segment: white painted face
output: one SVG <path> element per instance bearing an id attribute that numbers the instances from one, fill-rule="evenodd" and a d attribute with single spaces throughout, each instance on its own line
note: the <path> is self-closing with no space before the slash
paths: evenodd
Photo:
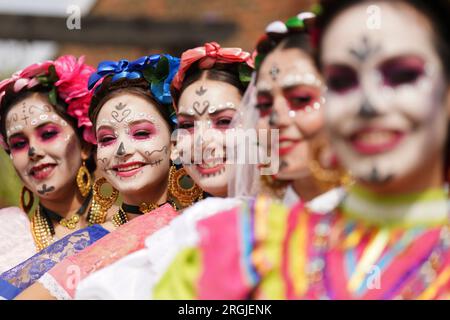
<path id="1" fill-rule="evenodd" d="M 446 136 L 448 117 L 444 103 L 446 89 L 442 64 L 436 51 L 429 22 L 420 14 L 406 4 L 382 1 L 374 3 L 381 9 L 381 29 L 368 29 L 367 3 L 352 6 L 340 14 L 329 26 L 323 38 L 323 52 L 321 58 L 328 89 L 326 109 L 326 122 L 337 154 L 344 166 L 349 169 L 356 179 L 370 185 L 385 185 L 407 180 L 441 157 Z"/>
<path id="2" fill-rule="evenodd" d="M 322 131 L 324 120 L 322 106 L 324 102 L 323 94 L 324 88 L 321 77 L 317 70 L 311 57 L 300 49 L 294 48 L 278 49 L 267 56 L 262 65 L 258 74 L 257 91 L 257 107 L 260 117 L 257 124 L 258 129 L 279 129 L 279 151 L 280 167 L 276 178 L 282 180 L 294 180 L 309 175 L 308 163 L 311 159 L 311 143 L 317 138 Z"/>
<path id="3" fill-rule="evenodd" d="M 76 192 L 76 174 L 82 162 L 82 158 L 86 159 L 87 155 L 82 152 L 81 144 L 74 130 L 62 117 L 57 114 L 45 95 L 40 93 L 34 93 L 13 105 L 6 115 L 6 134 L 13 164 L 20 178 L 29 189 L 43 199 L 57 199 L 69 192 Z"/>
<path id="4" fill-rule="evenodd" d="M 98 168 L 103 171 L 107 179 L 122 195 L 126 196 L 153 190 L 157 186 L 167 179 L 170 166 L 170 133 L 169 126 L 160 114 L 154 104 L 143 96 L 124 92 L 106 101 L 98 114 L 96 126 L 96 135 L 98 144 L 97 153 Z"/>
<path id="5" fill-rule="evenodd" d="M 187 87 L 180 96 L 177 117 L 180 131 L 178 131 L 176 149 L 186 171 L 201 189 L 215 196 L 227 196 L 228 174 L 231 164 L 226 164 L 225 131 L 230 128 L 231 122 L 240 104 L 241 94 L 237 88 L 225 82 L 206 79 L 200 79 Z"/>

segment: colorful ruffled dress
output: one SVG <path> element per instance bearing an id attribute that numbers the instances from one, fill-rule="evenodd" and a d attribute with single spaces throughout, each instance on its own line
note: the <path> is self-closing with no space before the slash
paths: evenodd
<path id="1" fill-rule="evenodd" d="M 175 219 L 168 225 L 146 239 L 144 248 L 91 275 L 81 282 L 77 289 L 76 299 L 137 299 L 141 300 L 152 299 L 153 289 L 179 252 L 196 245 L 200 239 L 196 227 L 200 220 L 211 217 L 224 211 L 239 207 L 245 200 L 237 198 L 208 198 L 186 209 L 183 214 Z M 326 210 L 336 206 L 342 196 L 342 190 L 332 190 L 311 202 L 307 205 L 312 208 Z"/>
<path id="2" fill-rule="evenodd" d="M 156 299 L 386 299 L 450 299 L 450 231 L 448 195 L 446 191 L 438 189 L 428 190 L 420 193 L 395 196 L 380 196 L 356 186 L 347 192 L 338 206 L 331 210 L 318 211 L 309 209 L 301 202 L 290 208 L 262 197 L 198 222 L 196 227 L 198 239 L 195 245 L 180 251 L 149 294 Z"/>
<path id="3" fill-rule="evenodd" d="M 138 251 L 124 257 L 115 263 L 89 276 L 80 283 L 76 292 L 76 299 L 148 299 L 152 287 L 159 279 L 178 252 L 195 243 L 197 236 L 195 229 L 197 222 L 202 219 L 213 215 L 223 210 L 239 206 L 240 200 L 232 198 L 219 198 L 209 197 L 184 210 L 182 214 L 167 225 L 148 237 L 145 241 L 145 247 Z"/>

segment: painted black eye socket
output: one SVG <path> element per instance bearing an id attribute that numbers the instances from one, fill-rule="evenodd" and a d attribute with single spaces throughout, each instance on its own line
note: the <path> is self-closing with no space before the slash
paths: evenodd
<path id="1" fill-rule="evenodd" d="M 106 143 L 111 141 L 114 140 L 114 137 L 110 136 L 106 136 L 99 139 L 100 144 L 101 143 Z"/>
<path id="2" fill-rule="evenodd" d="M 141 136 L 146 136 L 150 135 L 150 133 L 146 131 L 138 131 L 134 133 L 134 136 L 139 136 L 143 137 Z"/>
<path id="3" fill-rule="evenodd" d="M 344 70 L 338 73 L 334 74 L 327 77 L 327 85 L 330 90 L 340 93 L 344 93 L 357 87 L 358 85 L 358 77 L 354 71 Z"/>
<path id="4" fill-rule="evenodd" d="M 312 101 L 312 97 L 310 96 L 296 96 L 298 97 L 294 97 L 290 98 L 291 101 L 293 105 L 305 105 L 311 102 Z"/>
<path id="5" fill-rule="evenodd" d="M 272 104 L 270 103 L 258 103 L 256 106 L 257 109 L 261 111 L 266 111 L 271 109 L 272 108 Z"/>
<path id="6" fill-rule="evenodd" d="M 45 140 L 47 140 L 53 137 L 59 133 L 55 131 L 47 131 L 42 134 L 42 138 Z"/>
<path id="7" fill-rule="evenodd" d="M 223 118 L 225 119 L 220 119 L 216 121 L 216 125 L 222 126 L 226 126 L 231 124 L 231 119 L 227 118 Z"/>
<path id="8" fill-rule="evenodd" d="M 183 122 L 185 123 L 180 123 L 178 126 L 179 129 L 189 129 L 194 127 L 194 124 L 191 122 Z"/>
<path id="9" fill-rule="evenodd" d="M 420 77 L 423 73 L 422 71 L 414 68 L 397 68 L 387 71 L 384 75 L 384 80 L 387 85 L 395 87 L 406 84 L 411 84 L 416 82 Z"/>
<path id="10" fill-rule="evenodd" d="M 259 113 L 259 116 L 262 118 L 267 116 L 271 113 L 272 107 L 272 103 L 257 103 L 256 106 L 255 106 Z"/>
<path id="11" fill-rule="evenodd" d="M 25 147 L 27 143 L 25 141 L 22 141 L 14 143 L 11 145 L 12 150 L 13 149 L 21 149 Z"/>
<path id="12" fill-rule="evenodd" d="M 407 84 L 412 84 L 416 82 L 421 76 L 425 74 L 425 64 L 423 60 L 419 57 L 413 56 L 404 56 L 402 57 L 397 57 L 389 60 L 383 63 L 380 68 L 380 71 L 382 75 L 384 84 L 388 86 L 395 87 Z"/>

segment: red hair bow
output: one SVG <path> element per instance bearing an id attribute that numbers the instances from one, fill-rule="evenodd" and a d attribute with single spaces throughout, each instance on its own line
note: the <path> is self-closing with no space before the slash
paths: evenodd
<path id="1" fill-rule="evenodd" d="M 210 69 L 217 63 L 246 63 L 253 68 L 253 61 L 250 53 L 246 52 L 239 48 L 221 48 L 219 44 L 215 42 L 210 42 L 201 47 L 194 48 L 186 51 L 182 54 L 181 59 L 180 67 L 171 85 L 178 90 L 180 89 L 186 72 L 195 62 L 199 61 L 199 68 L 204 69 Z"/>

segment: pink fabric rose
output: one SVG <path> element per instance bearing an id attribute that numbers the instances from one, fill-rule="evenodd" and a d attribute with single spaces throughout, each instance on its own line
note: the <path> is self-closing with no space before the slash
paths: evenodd
<path id="1" fill-rule="evenodd" d="M 89 77 L 95 70 L 94 68 L 84 63 L 86 57 L 82 56 L 77 60 L 74 56 L 66 55 L 55 60 L 55 68 L 59 79 L 55 84 L 58 88 L 58 92 L 61 98 L 68 102 L 74 99 L 83 97 L 90 94 L 87 87 Z"/>

